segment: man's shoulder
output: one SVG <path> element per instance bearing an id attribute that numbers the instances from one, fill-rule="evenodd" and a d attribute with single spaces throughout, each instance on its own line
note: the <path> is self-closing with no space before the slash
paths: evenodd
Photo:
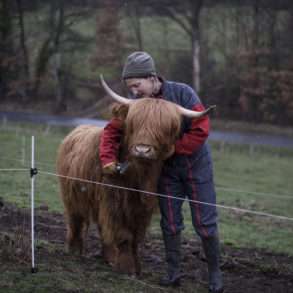
<path id="1" fill-rule="evenodd" d="M 173 81 L 167 80 L 165 80 L 164 83 L 164 88 L 166 92 L 171 92 L 176 93 L 182 95 L 186 94 L 191 95 L 189 94 L 194 95 L 195 93 L 195 92 L 192 87 L 191 87 L 187 84 L 180 82 Z"/>
<path id="2" fill-rule="evenodd" d="M 181 82 L 173 81 L 169 80 L 165 80 L 164 83 L 168 86 L 176 88 L 180 88 L 184 89 L 186 88 L 187 89 L 191 89 L 192 91 L 192 89 L 188 84 Z"/>
<path id="3" fill-rule="evenodd" d="M 188 85 L 184 83 L 172 81 L 165 81 L 165 83 L 163 87 L 163 95 L 166 99 L 170 101 L 178 104 L 188 109 L 192 109 L 196 104 L 200 103 L 200 99 L 199 98 L 193 89 Z"/>

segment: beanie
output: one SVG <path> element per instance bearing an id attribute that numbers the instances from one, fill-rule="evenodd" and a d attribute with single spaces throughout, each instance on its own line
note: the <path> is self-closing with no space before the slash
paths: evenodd
<path id="1" fill-rule="evenodd" d="M 134 52 L 127 57 L 122 73 L 122 79 L 133 78 L 145 77 L 149 76 L 156 75 L 155 65 L 153 59 L 148 53 L 140 51 L 136 51 L 138 52 Z"/>

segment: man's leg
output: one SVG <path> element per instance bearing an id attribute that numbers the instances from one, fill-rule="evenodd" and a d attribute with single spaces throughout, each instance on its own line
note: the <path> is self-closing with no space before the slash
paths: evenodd
<path id="1" fill-rule="evenodd" d="M 183 223 L 183 219 L 181 213 L 181 209 L 183 202 L 183 197 L 182 200 L 177 200 L 172 198 L 164 197 L 160 197 L 159 202 L 161 214 L 161 226 L 162 230 L 165 249 L 166 258 L 167 266 L 167 275 L 160 280 L 160 285 L 165 286 L 179 286 L 181 277 L 180 266 L 180 261 L 181 255 L 180 251 L 181 241 L 181 230 L 184 228 Z M 165 195 L 177 197 L 182 196 L 180 189 L 180 183 L 176 184 L 176 180 L 172 180 L 169 176 L 165 176 L 161 178 L 159 186 L 159 192 Z"/>
<path id="2" fill-rule="evenodd" d="M 209 292 L 214 293 L 220 293 L 224 291 L 223 286 L 222 273 L 220 269 L 220 253 L 219 240 L 218 235 L 214 235 L 206 238 L 202 238 L 202 243 L 204 251 L 206 256 L 208 268 L 209 278 Z"/>
<path id="3" fill-rule="evenodd" d="M 217 221 L 217 213 L 215 204 L 216 202 L 216 195 L 214 187 L 211 164 L 208 164 L 199 169 L 192 168 L 191 164 L 188 167 L 188 183 L 186 186 L 186 190 L 188 197 L 191 201 L 190 203 L 193 225 L 197 233 L 201 237 L 203 249 L 204 250 L 208 266 L 209 282 L 209 292 L 215 293 L 219 293 L 223 292 L 223 287 L 222 274 L 220 268 L 220 254 Z"/>

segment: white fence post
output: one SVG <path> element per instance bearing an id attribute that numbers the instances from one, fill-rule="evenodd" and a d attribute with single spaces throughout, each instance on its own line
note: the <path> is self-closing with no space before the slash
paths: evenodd
<path id="1" fill-rule="evenodd" d="M 35 141 L 34 136 L 32 136 L 31 141 L 31 256 L 32 264 L 31 271 L 32 273 L 36 273 L 35 262 L 35 253 L 34 226 L 34 185 L 35 175 L 37 174 L 35 166 Z"/>

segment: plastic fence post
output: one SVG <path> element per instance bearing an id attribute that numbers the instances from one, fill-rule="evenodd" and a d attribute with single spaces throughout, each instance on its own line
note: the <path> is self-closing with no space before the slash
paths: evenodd
<path id="1" fill-rule="evenodd" d="M 37 173 L 35 167 L 35 140 L 34 136 L 32 136 L 31 141 L 31 256 L 32 264 L 31 271 L 32 273 L 36 273 L 35 262 L 35 253 L 34 226 L 34 184 L 35 176 Z"/>

